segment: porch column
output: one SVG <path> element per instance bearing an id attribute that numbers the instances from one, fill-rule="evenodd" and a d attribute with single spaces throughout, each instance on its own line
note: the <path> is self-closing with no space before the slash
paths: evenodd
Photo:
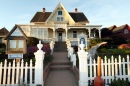
<path id="1" fill-rule="evenodd" d="M 98 31 L 99 31 L 99 38 L 101 38 L 101 32 L 100 27 Z"/>
<path id="2" fill-rule="evenodd" d="M 66 28 L 66 40 L 67 38 L 68 28 Z"/>
<path id="3" fill-rule="evenodd" d="M 88 29 L 89 33 L 89 39 L 91 35 L 91 28 Z"/>
<path id="4" fill-rule="evenodd" d="M 57 38 L 55 36 L 55 28 L 53 28 L 53 38 Z"/>

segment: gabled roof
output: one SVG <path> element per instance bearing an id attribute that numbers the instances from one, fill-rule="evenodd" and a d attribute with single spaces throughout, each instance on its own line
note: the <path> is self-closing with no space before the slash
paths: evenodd
<path id="1" fill-rule="evenodd" d="M 6 41 L 16 29 L 20 29 L 19 30 L 22 34 L 25 39 L 28 39 L 24 32 L 23 31 L 20 27 L 21 26 L 15 25 L 13 28 L 8 34 L 5 38 Z"/>
<path id="2" fill-rule="evenodd" d="M 0 28 L 0 35 L 1 37 L 5 37 L 9 32 L 4 26 L 1 30 Z"/>
<path id="3" fill-rule="evenodd" d="M 44 12 L 46 13 L 41 12 L 37 12 L 34 16 L 30 22 L 45 22 L 48 18 L 52 12 Z M 78 13 L 72 12 L 74 13 L 70 12 L 69 13 L 70 15 L 75 22 L 85 22 L 89 23 L 88 19 L 86 17 L 83 12 L 76 12 Z"/>
<path id="4" fill-rule="evenodd" d="M 85 22 L 89 23 L 88 19 L 86 17 L 83 12 L 75 12 L 77 13 L 73 12 L 69 12 L 70 16 L 72 17 L 75 22 Z"/>
<path id="5" fill-rule="evenodd" d="M 126 24 L 121 26 L 120 26 L 114 29 L 113 32 L 115 33 L 119 32 L 127 26 L 129 27 L 128 24 Z"/>
<path id="6" fill-rule="evenodd" d="M 41 12 L 37 12 L 34 16 L 30 22 L 45 22 L 48 18 L 50 16 L 51 12 L 44 12 L 46 13 Z"/>
<path id="7" fill-rule="evenodd" d="M 111 26 L 107 28 L 112 31 L 116 28 L 118 27 L 115 25 Z"/>
<path id="8" fill-rule="evenodd" d="M 68 18 L 74 22 L 74 21 L 71 16 L 70 16 L 68 12 L 64 7 L 62 4 L 63 3 L 59 3 L 56 7 L 51 14 L 47 19 L 46 22 L 48 22 L 54 15 L 57 10 L 62 8 L 68 17 Z"/>
<path id="9" fill-rule="evenodd" d="M 67 11 L 61 3 L 59 3 L 56 8 L 55 8 L 53 12 L 37 12 L 34 16 L 30 22 L 46 22 L 50 19 L 48 18 L 52 18 L 50 17 L 54 15 L 52 14 L 55 13 L 55 12 L 58 8 L 59 6 L 61 8 L 62 7 L 69 17 L 75 22 L 84 22 L 89 23 L 88 19 L 86 17 L 83 12 L 67 12 Z"/>

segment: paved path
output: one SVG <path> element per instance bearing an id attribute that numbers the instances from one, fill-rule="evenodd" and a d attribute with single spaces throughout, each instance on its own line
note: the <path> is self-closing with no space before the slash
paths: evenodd
<path id="1" fill-rule="evenodd" d="M 78 81 L 71 70 L 65 70 L 67 69 L 59 70 L 61 69 L 57 70 L 51 70 L 48 76 L 46 81 L 44 83 L 46 84 L 43 86 L 78 86 Z M 54 52 L 53 55 L 54 57 L 53 62 L 69 62 L 68 58 L 67 57 L 67 52 Z"/>

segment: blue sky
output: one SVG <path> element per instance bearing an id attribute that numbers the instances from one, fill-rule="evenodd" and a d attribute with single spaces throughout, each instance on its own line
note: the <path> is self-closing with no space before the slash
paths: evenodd
<path id="1" fill-rule="evenodd" d="M 61 2 L 68 12 L 74 12 L 74 9 L 77 8 L 79 12 L 84 12 L 84 13 L 90 22 L 91 25 L 104 25 L 101 27 L 108 27 L 114 25 L 120 26 L 125 24 L 129 24 L 130 26 L 130 0 L 1 0 L 0 3 L 0 28 L 6 27 L 9 31 L 12 29 L 15 24 L 29 24 L 30 22 L 30 21 L 37 11 L 42 11 L 42 8 L 46 7 L 46 11 L 51 12 L 53 11 L 56 6 L 57 6 L 59 2 Z"/>

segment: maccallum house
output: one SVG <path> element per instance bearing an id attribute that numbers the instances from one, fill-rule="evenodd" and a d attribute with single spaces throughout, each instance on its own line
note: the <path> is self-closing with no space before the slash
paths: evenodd
<path id="1" fill-rule="evenodd" d="M 71 42 L 76 41 L 77 41 L 78 35 L 82 34 L 86 35 L 86 38 L 101 38 L 101 29 L 102 25 L 90 25 L 90 23 L 86 16 L 85 16 L 83 12 L 79 12 L 77 8 L 76 9 L 75 7 L 73 12 L 68 12 L 65 8 L 61 3 L 59 3 L 52 12 L 46 12 L 46 8 L 44 8 L 43 7 L 42 12 L 36 12 L 36 13 L 32 19 L 31 18 L 30 24 L 18 24 L 23 31 L 26 35 L 26 36 L 31 37 L 35 37 L 41 40 L 46 41 L 54 40 L 55 41 L 60 41 L 65 42 L 68 38 Z M 96 33 L 97 31 L 97 35 Z"/>

